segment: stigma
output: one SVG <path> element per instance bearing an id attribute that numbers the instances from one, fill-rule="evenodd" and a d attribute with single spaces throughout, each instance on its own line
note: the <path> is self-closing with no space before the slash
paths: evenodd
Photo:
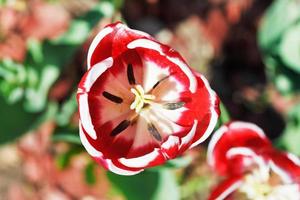
<path id="1" fill-rule="evenodd" d="M 140 113 L 142 109 L 146 107 L 146 105 L 148 105 L 152 103 L 155 99 L 155 96 L 151 94 L 145 94 L 145 92 L 142 86 L 140 85 L 135 85 L 132 89 L 131 87 L 131 92 L 135 95 L 135 99 L 134 100 L 130 106 L 131 111 L 132 110 L 135 110 L 136 113 Z"/>

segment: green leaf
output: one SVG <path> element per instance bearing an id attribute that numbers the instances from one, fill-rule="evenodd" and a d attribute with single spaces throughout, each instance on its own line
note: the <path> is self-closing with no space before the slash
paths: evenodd
<path id="1" fill-rule="evenodd" d="M 297 24 L 299 25 L 291 27 L 284 36 L 279 48 L 279 53 L 283 61 L 286 65 L 288 67 L 296 72 L 300 74 L 300 23 Z"/>
<path id="2" fill-rule="evenodd" d="M 113 12 L 113 7 L 111 3 L 103 1 L 97 4 L 88 12 L 86 14 L 75 19 L 73 19 L 67 32 L 65 33 L 60 37 L 56 39 L 52 40 L 52 44 L 59 45 L 71 45 L 75 46 L 80 45 L 87 39 L 90 33 L 90 32 L 99 21 L 102 17 L 107 16 L 107 17 L 112 16 Z"/>
<path id="3" fill-rule="evenodd" d="M 267 70 L 266 70 L 268 77 L 274 84 L 281 94 L 286 96 L 293 95 L 298 92 L 300 92 L 300 87 L 299 74 L 287 67 L 285 67 L 285 65 L 279 56 L 274 56 L 268 55 L 263 58 L 267 67 Z"/>
<path id="4" fill-rule="evenodd" d="M 42 61 L 44 57 L 43 53 L 42 52 L 42 46 L 41 42 L 38 41 L 32 38 L 30 38 L 27 42 L 28 53 L 31 54 L 32 58 L 33 58 L 34 62 L 38 63 L 42 62 Z"/>
<path id="5" fill-rule="evenodd" d="M 163 170 L 159 171 L 159 180 L 156 191 L 153 198 L 155 200 L 167 200 L 165 199 L 179 200 L 180 198 L 179 189 L 178 185 L 176 181 L 175 174 L 170 170 L 164 169 L 166 170 Z"/>
<path id="6" fill-rule="evenodd" d="M 265 16 L 263 18 L 261 26 L 259 32 L 258 37 L 259 43 L 263 50 L 266 50 L 274 48 L 274 44 L 278 43 L 278 40 L 280 40 L 280 38 L 288 28 L 298 20 L 300 16 L 299 8 L 300 4 L 299 1 L 291 0 L 275 0 L 273 3 L 266 12 Z"/>
<path id="7" fill-rule="evenodd" d="M 52 136 L 52 141 L 56 142 L 60 142 L 62 141 L 75 144 L 81 145 L 81 143 L 78 133 L 78 129 L 76 132 L 77 134 L 74 134 L 66 132 L 61 132 L 56 134 Z"/>
<path id="8" fill-rule="evenodd" d="M 122 176 L 109 172 L 107 174 L 109 179 L 116 188 L 120 190 L 124 195 L 126 199 L 131 200 L 164 200 L 168 199 L 177 200 L 179 199 L 179 191 L 175 176 L 170 169 L 162 169 L 160 170 L 147 170 L 137 175 L 131 176 Z"/>
<path id="9" fill-rule="evenodd" d="M 292 85 L 291 81 L 288 77 L 283 74 L 278 74 L 278 75 L 274 77 L 275 81 L 275 85 L 279 91 L 281 91 L 283 93 L 290 93 L 288 92 L 292 91 Z"/>
<path id="10" fill-rule="evenodd" d="M 222 124 L 226 123 L 230 121 L 230 117 L 229 113 L 226 108 L 224 104 L 222 103 L 220 103 L 220 112 L 221 110 L 220 118 L 221 124 Z"/>
<path id="11" fill-rule="evenodd" d="M 70 27 L 67 32 L 57 39 L 52 42 L 57 43 L 61 43 L 73 45 L 79 45 L 85 41 L 90 31 L 90 28 L 88 22 L 81 20 L 73 20 L 71 24 L 70 23 Z"/>
<path id="12" fill-rule="evenodd" d="M 283 136 L 279 139 L 278 143 L 290 152 L 300 156 L 300 104 L 298 104 L 298 105 L 294 107 L 289 111 L 288 118 L 285 130 L 284 131 Z"/>
<path id="13" fill-rule="evenodd" d="M 81 142 L 79 136 L 79 132 L 78 128 L 64 127 L 58 127 L 54 132 L 54 134 L 52 136 L 52 140 L 56 142 L 57 142 L 61 141 L 70 143 L 77 144 L 81 145 Z"/>
<path id="14" fill-rule="evenodd" d="M 75 112 L 77 110 L 76 93 L 73 93 L 70 98 L 65 102 L 64 103 L 61 108 L 60 112 L 57 114 L 56 118 L 56 122 L 57 122 L 59 126 L 63 126 L 67 125 L 70 121 L 72 116 Z"/>
<path id="15" fill-rule="evenodd" d="M 53 83 L 55 82 L 59 75 L 59 71 L 57 67 L 50 65 L 46 65 L 41 74 L 40 83 L 38 88 L 37 89 L 31 88 L 27 89 L 25 94 L 26 98 L 26 101 L 24 105 L 25 109 L 30 112 L 38 112 L 44 109 L 45 109 L 47 100 L 48 92 Z"/>
<path id="16" fill-rule="evenodd" d="M 38 119 L 39 115 L 40 114 L 36 114 L 25 112 L 23 108 L 22 102 L 19 102 L 12 105 L 8 104 L 0 95 L 0 114 L 1 112 L 0 119 L 1 123 L 0 130 L 0 144 L 3 143 L 15 140 L 17 138 L 28 131 L 33 127 L 33 122 L 34 122 Z"/>
<path id="17" fill-rule="evenodd" d="M 97 180 L 96 181 L 95 167 L 95 163 L 93 162 L 89 163 L 85 168 L 85 177 L 86 183 L 90 185 L 94 185 L 95 184 Z"/>
<path id="18" fill-rule="evenodd" d="M 27 75 L 25 67 L 21 64 L 16 63 L 11 60 L 7 59 L 3 59 L 5 60 L 0 61 L 0 94 L 9 104 L 13 104 L 19 101 L 23 98 L 24 90 L 25 86 L 26 88 L 26 83 Z"/>

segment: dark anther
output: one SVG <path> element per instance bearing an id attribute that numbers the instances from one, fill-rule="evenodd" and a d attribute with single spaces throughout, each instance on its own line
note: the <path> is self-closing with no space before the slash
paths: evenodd
<path id="1" fill-rule="evenodd" d="M 127 69 L 127 73 L 128 81 L 130 85 L 134 85 L 135 83 L 135 79 L 133 69 L 132 64 L 128 64 Z"/>
<path id="2" fill-rule="evenodd" d="M 152 88 L 153 89 L 155 89 L 159 84 L 171 76 L 169 75 L 156 82 Z"/>
<path id="3" fill-rule="evenodd" d="M 119 104 L 123 102 L 123 99 L 108 92 L 104 91 L 102 94 L 105 98 L 115 103 L 118 103 Z"/>
<path id="4" fill-rule="evenodd" d="M 110 134 L 111 136 L 115 136 L 119 134 L 127 128 L 131 123 L 132 122 L 128 120 L 124 120 L 119 124 L 112 130 Z"/>
<path id="5" fill-rule="evenodd" d="M 157 141 L 161 142 L 162 140 L 162 138 L 160 134 L 156 128 L 152 123 L 148 123 L 147 127 L 149 132 Z"/>
<path id="6" fill-rule="evenodd" d="M 174 103 L 167 103 L 163 105 L 164 108 L 170 110 L 175 110 L 180 108 L 184 106 L 185 104 L 185 102 L 178 102 Z"/>

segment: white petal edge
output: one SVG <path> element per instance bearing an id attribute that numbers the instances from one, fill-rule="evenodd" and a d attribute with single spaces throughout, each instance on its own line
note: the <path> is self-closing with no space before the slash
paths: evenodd
<path id="1" fill-rule="evenodd" d="M 210 136 L 214 129 L 217 123 L 219 115 L 218 114 L 215 109 L 215 105 L 217 100 L 217 96 L 215 92 L 212 90 L 206 78 L 202 75 L 198 73 L 196 73 L 201 79 L 204 83 L 205 86 L 209 93 L 211 105 L 210 109 L 211 115 L 210 123 L 209 124 L 206 130 L 202 136 L 196 141 L 192 144 L 190 148 L 192 148 L 196 146 L 204 141 Z"/>
<path id="2" fill-rule="evenodd" d="M 256 125 L 252 123 L 244 122 L 240 121 L 236 121 L 229 124 L 229 129 L 236 129 L 245 128 L 250 129 L 257 133 L 262 139 L 266 139 L 265 133 L 264 132 L 261 128 Z"/>
<path id="3" fill-rule="evenodd" d="M 255 124 L 244 122 L 238 121 L 234 121 L 236 122 L 233 122 L 228 125 L 224 125 L 219 128 L 212 137 L 208 147 L 207 155 L 208 163 L 212 166 L 214 165 L 213 152 L 215 147 L 217 143 L 223 135 L 226 132 L 230 129 L 235 129 L 246 128 L 252 130 L 257 133 L 257 135 L 263 139 L 266 139 L 266 137 L 262 129 L 255 125 Z"/>
<path id="4" fill-rule="evenodd" d="M 86 137 L 84 131 L 83 132 L 81 121 L 79 123 L 79 133 L 80 139 L 82 143 L 83 147 L 84 146 L 90 156 L 91 155 L 93 157 L 103 157 L 103 154 L 99 151 L 94 148 L 89 142 Z"/>
<path id="5" fill-rule="evenodd" d="M 227 153 L 226 152 L 226 157 L 230 159 L 231 158 L 235 156 L 241 155 L 243 156 L 247 156 L 252 158 L 258 166 L 266 171 L 268 168 L 266 161 L 264 160 L 262 156 L 257 155 L 252 149 L 245 147 L 235 147 L 230 149 L 229 149 Z M 248 163 L 251 164 L 253 163 Z"/>
<path id="6" fill-rule="evenodd" d="M 93 125 L 92 122 L 89 110 L 88 101 L 88 94 L 87 93 L 83 93 L 78 96 L 79 106 L 79 112 L 80 118 L 82 122 L 82 125 L 90 137 L 94 139 L 97 139 L 97 135 Z"/>
<path id="7" fill-rule="evenodd" d="M 170 135 L 168 138 L 161 146 L 163 149 L 170 149 L 170 148 L 175 146 L 179 144 L 180 141 L 178 137 L 176 136 Z"/>
<path id="8" fill-rule="evenodd" d="M 189 90 L 193 93 L 195 93 L 197 88 L 197 82 L 196 78 L 193 73 L 186 64 L 179 59 L 175 57 L 172 57 L 168 56 L 164 53 L 163 52 L 161 48 L 161 45 L 151 40 L 142 38 L 143 39 L 138 39 L 131 42 L 127 45 L 127 48 L 132 49 L 140 47 L 154 50 L 158 52 L 163 56 L 164 56 L 170 61 L 179 66 L 181 70 L 185 73 L 188 78 L 190 82 Z"/>
<path id="9" fill-rule="evenodd" d="M 140 157 L 132 158 L 129 159 L 123 158 L 118 159 L 119 162 L 124 165 L 128 167 L 137 168 L 143 168 L 149 165 L 149 163 L 155 160 L 160 154 L 159 149 L 155 148 L 152 152 Z M 171 135 L 168 138 L 161 146 L 162 149 L 168 149 L 174 146 L 179 145 L 179 138 Z M 168 155 L 164 154 L 163 155 L 166 160 L 169 158 Z"/>
<path id="10" fill-rule="evenodd" d="M 296 165 L 300 167 L 300 159 L 295 155 L 291 153 L 287 153 L 287 157 Z"/>
<path id="11" fill-rule="evenodd" d="M 120 175 L 134 175 L 139 173 L 144 170 L 133 171 L 125 170 L 118 167 L 114 165 L 110 159 L 103 159 L 103 154 L 99 151 L 94 148 L 88 141 L 82 129 L 81 122 L 79 122 L 79 132 L 81 141 L 84 147 L 88 153 L 90 155 L 93 157 L 104 160 L 106 164 L 108 169 L 113 172 Z"/>
<path id="12" fill-rule="evenodd" d="M 181 143 L 179 149 L 181 149 L 184 145 L 188 145 L 189 143 L 190 142 L 191 142 L 194 137 L 196 130 L 198 122 L 198 120 L 194 120 L 194 123 L 189 133 L 185 136 L 181 138 Z"/>
<path id="13" fill-rule="evenodd" d="M 150 38 L 152 37 L 148 34 L 142 31 L 137 30 L 129 28 L 129 27 L 121 23 L 118 23 L 116 26 L 116 28 L 120 29 L 124 29 L 124 31 L 133 32 L 138 35 L 139 35 Z"/>
<path id="14" fill-rule="evenodd" d="M 118 167 L 113 164 L 111 160 L 107 159 L 106 158 L 106 163 L 109 170 L 117 174 L 122 175 L 128 176 L 135 175 L 143 171 L 143 169 L 135 171 L 125 170 Z"/>
<path id="15" fill-rule="evenodd" d="M 114 58 L 110 57 L 94 65 L 94 67 L 89 70 L 85 80 L 84 80 L 82 88 L 78 88 L 79 100 L 79 112 L 81 121 L 84 128 L 86 130 L 90 137 L 94 138 L 92 139 L 97 139 L 97 135 L 93 125 L 92 120 L 90 114 L 88 100 L 88 93 L 95 82 L 99 76 L 104 73 L 107 69 L 113 65 L 113 59 Z"/>
<path id="16" fill-rule="evenodd" d="M 87 73 L 87 75 L 83 84 L 83 88 L 85 92 L 89 92 L 90 89 L 98 78 L 109 68 L 113 65 L 113 58 L 111 57 L 109 57 L 94 65 L 94 67 L 90 69 Z"/>
<path id="17" fill-rule="evenodd" d="M 257 155 L 253 150 L 246 147 L 235 147 L 230 149 L 229 149 L 226 154 L 227 159 L 228 158 L 231 158 L 235 156 L 240 155 L 245 156 L 256 157 Z"/>
<path id="18" fill-rule="evenodd" d="M 98 33 L 93 40 L 89 48 L 87 56 L 87 66 L 88 68 L 86 69 L 90 69 L 91 67 L 91 58 L 94 51 L 103 38 L 109 34 L 113 31 L 113 28 L 109 27 L 107 27 L 105 28 Z"/>
<path id="19" fill-rule="evenodd" d="M 238 181 L 233 184 L 229 187 L 216 198 L 215 200 L 223 200 L 227 198 L 225 197 L 227 197 L 241 186 L 242 182 L 242 180 L 241 180 L 239 181 Z"/>
<path id="20" fill-rule="evenodd" d="M 167 159 L 171 159 L 170 158 L 166 151 L 172 148 L 172 147 L 179 146 L 180 142 L 180 139 L 176 136 L 170 135 L 172 136 L 169 136 L 167 140 L 161 145 L 162 151 L 163 156 Z"/>
<path id="21" fill-rule="evenodd" d="M 228 131 L 228 127 L 225 125 L 224 125 L 220 127 L 213 135 L 209 143 L 207 153 L 207 159 L 210 166 L 214 166 L 215 165 L 213 152 L 215 147 L 217 143 L 223 135 L 224 133 Z"/>
<path id="22" fill-rule="evenodd" d="M 282 180 L 285 184 L 289 184 L 293 182 L 291 178 L 287 172 L 278 166 L 271 160 L 269 162 L 270 167 L 272 170 L 273 171 L 278 175 L 280 176 Z"/>
<path id="23" fill-rule="evenodd" d="M 118 159 L 119 162 L 124 165 L 128 167 L 137 168 L 143 168 L 149 165 L 149 163 L 155 160 L 160 154 L 159 149 L 157 148 L 155 148 L 152 152 L 142 156 L 134 158 L 126 159 L 128 158 L 122 158 Z"/>

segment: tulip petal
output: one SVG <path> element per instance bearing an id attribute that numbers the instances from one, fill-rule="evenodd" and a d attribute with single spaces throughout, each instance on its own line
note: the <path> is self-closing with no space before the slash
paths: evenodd
<path id="1" fill-rule="evenodd" d="M 244 122 L 232 122 L 219 128 L 213 136 L 209 144 L 208 151 L 208 160 L 209 164 L 215 168 L 221 175 L 234 172 L 230 170 L 230 166 L 232 166 L 233 161 L 227 157 L 228 151 L 236 147 L 244 147 L 250 149 L 254 152 L 264 151 L 262 150 L 267 149 L 272 147 L 270 142 L 265 136 L 262 130 L 258 127 L 253 124 Z M 235 157 L 235 163 L 239 163 L 243 166 L 245 162 L 242 160 L 243 156 L 239 158 Z"/>
<path id="2" fill-rule="evenodd" d="M 119 174 L 129 175 L 137 173 L 148 167 L 159 165 L 181 154 L 186 150 L 204 141 L 211 133 L 217 121 L 219 114 L 219 100 L 204 77 L 190 69 L 179 53 L 169 47 L 158 42 L 146 33 L 130 29 L 120 23 L 115 23 L 107 26 L 99 32 L 91 44 L 88 54 L 88 69 L 78 86 L 77 101 L 79 106 L 80 126 L 80 135 L 83 145 L 96 161 L 107 169 Z"/>
<path id="3" fill-rule="evenodd" d="M 294 155 L 289 153 L 281 152 L 280 152 L 276 150 L 272 150 L 274 151 L 270 151 L 268 155 L 269 156 L 272 163 L 271 167 L 272 166 L 275 170 L 273 171 L 277 172 L 277 174 L 281 176 L 283 180 L 285 180 L 286 183 L 295 182 L 299 184 L 299 188 L 300 186 L 300 171 L 299 158 L 298 158 Z"/>
<path id="4" fill-rule="evenodd" d="M 214 188 L 209 197 L 208 200 L 227 200 L 231 199 L 230 196 L 242 185 L 243 181 L 243 177 L 239 176 L 236 177 L 228 178 L 217 186 L 218 187 Z"/>

